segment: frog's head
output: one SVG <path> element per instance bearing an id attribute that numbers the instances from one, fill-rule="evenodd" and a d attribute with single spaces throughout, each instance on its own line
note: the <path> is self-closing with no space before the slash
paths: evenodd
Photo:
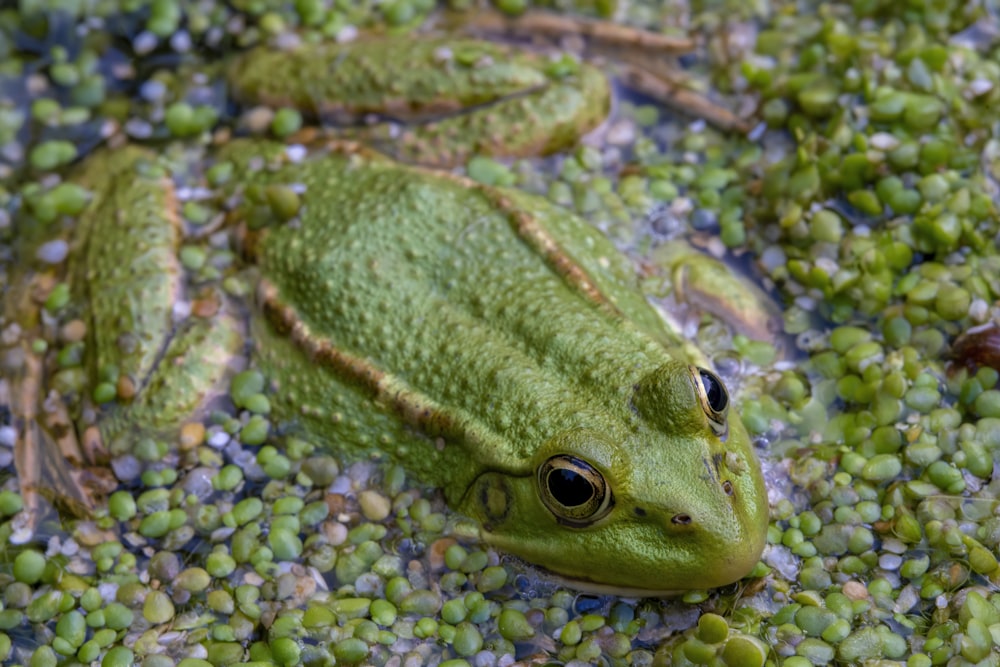
<path id="1" fill-rule="evenodd" d="M 768 518 L 766 490 L 749 437 L 738 417 L 729 411 L 729 398 L 723 383 L 710 371 L 678 362 L 670 362 L 649 374 L 633 387 L 627 425 L 597 423 L 575 427 L 556 434 L 539 446 L 524 471 L 487 471 L 479 475 L 462 501 L 462 510 L 480 520 L 485 540 L 573 582 L 579 589 L 627 594 L 663 595 L 688 589 L 718 587 L 738 580 L 755 567 L 764 545 Z"/>

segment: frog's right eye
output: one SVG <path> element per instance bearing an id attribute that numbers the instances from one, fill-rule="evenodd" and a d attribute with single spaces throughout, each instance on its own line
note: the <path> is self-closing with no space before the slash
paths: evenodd
<path id="1" fill-rule="evenodd" d="M 704 368 L 691 366 L 691 368 L 702 407 L 714 432 L 721 438 L 725 437 L 728 431 L 727 418 L 729 403 L 728 391 L 720 378 L 714 373 Z"/>
<path id="2" fill-rule="evenodd" d="M 590 524 L 605 516 L 612 506 L 612 498 L 605 479 L 593 466 L 581 459 L 567 455 L 556 455 L 547 460 L 538 468 L 538 484 L 541 497 L 545 505 L 561 523 L 577 527 L 582 527 Z"/>

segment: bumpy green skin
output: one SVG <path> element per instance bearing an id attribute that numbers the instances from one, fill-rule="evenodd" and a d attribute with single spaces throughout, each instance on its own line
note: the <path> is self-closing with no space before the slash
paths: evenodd
<path id="1" fill-rule="evenodd" d="M 767 525 L 766 493 L 750 441 L 738 418 L 731 415 L 724 440 L 714 435 L 702 406 L 690 358 L 638 292 L 626 260 L 597 231 L 545 201 L 518 191 L 495 189 L 342 148 L 299 164 L 283 164 L 280 147 L 252 144 L 233 147 L 228 157 L 245 164 L 264 153 L 274 168 L 248 175 L 246 179 L 303 187 L 303 212 L 294 224 L 275 224 L 254 245 L 263 280 L 259 298 L 266 316 L 255 324 L 256 357 L 275 384 L 275 412 L 300 432 L 336 451 L 382 452 L 444 490 L 450 505 L 481 522 L 484 540 L 590 588 L 658 593 L 723 585 L 744 576 L 760 558 Z M 614 507 L 604 518 L 586 528 L 565 525 L 542 503 L 536 471 L 546 458 L 564 453 L 591 463 L 609 483 Z M 683 514 L 692 520 L 683 526 L 673 520 Z"/>
<path id="2" fill-rule="evenodd" d="M 175 432 L 183 420 L 196 418 L 200 410 L 221 390 L 231 360 L 243 346 L 244 325 L 234 316 L 222 311 L 210 319 L 193 317 L 174 325 L 174 306 L 183 296 L 183 283 L 177 254 L 182 233 L 172 179 L 150 151 L 132 145 L 121 149 L 100 151 L 88 159 L 77 180 L 91 190 L 93 198 L 80 218 L 71 279 L 81 302 L 88 306 L 92 375 L 114 366 L 129 383 L 136 398 L 101 424 L 102 433 L 112 453 L 128 452 L 138 434 L 160 435 Z"/>
<path id="3" fill-rule="evenodd" d="M 540 55 L 480 40 L 442 37 L 387 40 L 362 40 L 347 44 L 304 44 L 286 52 L 263 46 L 247 51 L 227 72 L 232 93 L 245 103 L 295 107 L 340 124 L 370 113 L 408 124 L 388 148 L 401 159 L 438 166 L 461 163 L 474 154 L 517 157 L 549 154 L 567 148 L 606 118 L 610 104 L 610 87 L 604 74 L 587 64 L 555 66 Z"/>

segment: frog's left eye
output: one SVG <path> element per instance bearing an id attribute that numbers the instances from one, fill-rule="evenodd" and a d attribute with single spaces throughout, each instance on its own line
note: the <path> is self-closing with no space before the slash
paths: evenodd
<path id="1" fill-rule="evenodd" d="M 566 455 L 557 455 L 548 459 L 538 469 L 538 482 L 541 498 L 549 510 L 553 512 L 561 523 L 581 527 L 591 524 L 606 515 L 612 505 L 611 493 L 603 476 L 592 465 L 581 459 Z"/>
<path id="2" fill-rule="evenodd" d="M 709 420 L 712 429 L 720 438 L 724 438 L 728 431 L 727 416 L 730 402 L 728 392 L 721 379 L 713 372 L 701 367 L 691 367 L 699 397 L 700 402 L 705 413 Z"/>

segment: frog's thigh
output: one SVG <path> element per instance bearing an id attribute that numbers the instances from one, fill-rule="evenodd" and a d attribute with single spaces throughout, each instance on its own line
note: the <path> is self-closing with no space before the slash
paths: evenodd
<path id="1" fill-rule="evenodd" d="M 156 155 L 142 148 L 127 147 L 118 151 L 102 150 L 86 161 L 77 180 L 94 193 L 93 200 L 81 217 L 77 234 L 84 247 L 75 259 L 74 282 L 77 289 L 84 291 L 89 304 L 97 368 L 116 366 L 126 378 L 138 384 L 150 373 L 171 334 L 173 310 L 181 285 L 181 272 L 177 252 L 182 234 L 172 180 L 156 169 Z"/>

